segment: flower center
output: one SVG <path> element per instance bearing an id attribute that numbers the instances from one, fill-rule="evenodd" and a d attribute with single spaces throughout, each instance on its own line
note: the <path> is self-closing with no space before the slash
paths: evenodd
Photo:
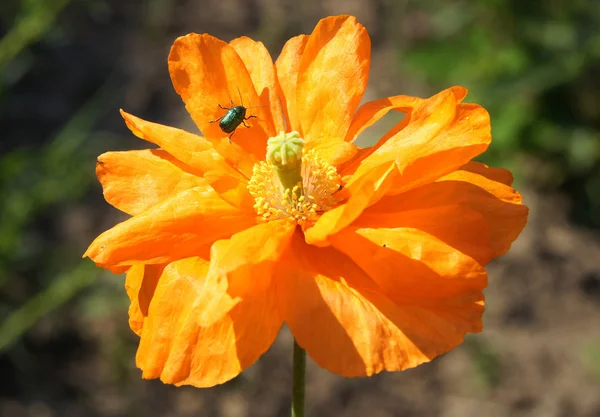
<path id="1" fill-rule="evenodd" d="M 322 213 L 336 206 L 338 202 L 335 195 L 340 188 L 340 177 L 335 168 L 324 161 L 316 157 L 314 150 L 303 152 L 304 142 L 297 132 L 285 133 L 281 132 L 279 136 L 269 139 L 267 149 L 267 161 L 263 161 L 256 164 L 253 169 L 253 175 L 248 184 L 248 190 L 255 200 L 254 207 L 258 215 L 266 221 L 290 217 L 294 218 L 301 226 L 315 222 Z"/>

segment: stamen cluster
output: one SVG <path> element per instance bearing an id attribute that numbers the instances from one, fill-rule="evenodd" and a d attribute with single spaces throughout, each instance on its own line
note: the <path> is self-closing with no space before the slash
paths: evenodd
<path id="1" fill-rule="evenodd" d="M 302 226 L 315 222 L 322 213 L 334 207 L 338 203 L 335 194 L 340 188 L 340 177 L 335 168 L 324 161 L 316 157 L 314 150 L 302 154 L 301 165 L 301 180 L 291 188 L 283 187 L 277 168 L 273 163 L 262 161 L 254 166 L 253 175 L 249 182 L 248 187 L 250 193 L 255 199 L 254 207 L 258 215 L 266 221 L 292 217 Z"/>

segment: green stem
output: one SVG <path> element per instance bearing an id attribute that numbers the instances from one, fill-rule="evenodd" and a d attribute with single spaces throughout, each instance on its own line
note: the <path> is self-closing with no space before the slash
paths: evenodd
<path id="1" fill-rule="evenodd" d="M 292 417 L 304 417 L 305 387 L 306 351 L 298 345 L 294 339 L 293 358 L 293 381 L 292 404 Z"/>

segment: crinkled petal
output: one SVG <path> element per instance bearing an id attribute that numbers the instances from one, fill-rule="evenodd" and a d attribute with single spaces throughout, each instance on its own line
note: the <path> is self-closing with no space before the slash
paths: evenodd
<path id="1" fill-rule="evenodd" d="M 429 233 L 435 226 L 427 225 L 422 217 L 424 213 L 408 213 L 402 220 L 406 223 L 414 223 L 414 226 L 399 226 L 403 223 L 398 217 L 395 222 L 388 218 L 381 221 L 387 228 L 374 228 L 354 226 L 345 229 L 330 238 L 333 246 L 347 255 L 375 281 L 391 298 L 408 302 L 413 298 L 433 298 L 453 296 L 466 291 L 481 290 L 487 285 L 487 279 L 484 267 L 476 260 L 458 249 L 474 250 L 477 241 L 472 243 L 461 239 L 459 232 L 449 222 L 440 226 L 435 235 Z M 481 241 L 485 244 L 488 238 L 484 228 Z M 490 257 L 485 245 L 480 256 Z"/>
<path id="2" fill-rule="evenodd" d="M 235 293 L 244 293 L 252 288 L 265 287 L 270 283 L 265 279 L 271 275 L 271 268 L 280 258 L 282 253 L 288 246 L 296 228 L 296 222 L 286 218 L 259 224 L 237 233 L 230 238 L 215 242 L 211 249 L 211 274 L 228 277 L 229 289 Z"/>
<path id="3" fill-rule="evenodd" d="M 281 257 L 282 252 L 286 249 L 297 225 L 288 219 L 283 219 L 256 225 L 250 228 L 237 233 L 229 239 L 225 239 L 215 242 L 211 248 L 210 256 L 211 264 L 208 276 L 208 280 L 226 282 L 224 285 L 227 289 L 226 297 L 240 296 L 250 291 L 266 290 L 271 284 L 272 269 Z M 207 325 L 220 318 L 224 311 L 223 307 L 228 301 L 221 300 L 224 294 L 215 293 L 206 298 L 202 321 Z M 235 306 L 235 299 L 233 303 L 229 302 L 230 307 Z"/>
<path id="4" fill-rule="evenodd" d="M 313 244 L 326 245 L 327 237 L 348 225 L 358 217 L 364 209 L 373 204 L 387 194 L 399 194 L 410 189 L 429 183 L 457 169 L 485 150 L 491 141 L 489 115 L 482 107 L 470 104 L 458 104 L 454 90 L 448 89 L 429 99 L 421 101 L 410 113 L 410 120 L 402 130 L 361 161 L 356 170 L 345 185 L 350 197 L 346 203 L 324 214 L 311 229 L 307 230 L 307 241 Z"/>
<path id="5" fill-rule="evenodd" d="M 329 236 L 336 233 L 346 227 L 359 217 L 368 205 L 371 198 L 375 193 L 377 185 L 372 182 L 369 178 L 360 179 L 356 182 L 352 193 L 347 201 L 339 206 L 323 214 L 312 227 L 307 229 L 305 233 L 306 242 L 312 245 L 319 246 L 326 246 L 330 244 L 328 240 Z M 385 179 L 393 169 L 392 167 L 380 167 L 381 172 L 380 176 Z M 347 192 L 346 188 L 343 192 Z"/>
<path id="6" fill-rule="evenodd" d="M 510 186 L 514 183 L 514 178 L 511 172 L 506 169 L 502 168 L 491 167 L 479 162 L 472 161 L 462 166 L 460 170 L 470 172 L 474 174 L 478 174 L 492 181 L 501 183 Z"/>
<path id="7" fill-rule="evenodd" d="M 203 177 L 213 172 L 225 172 L 236 173 L 215 150 L 210 142 L 200 136 L 175 128 L 147 121 L 121 110 L 121 114 L 125 121 L 127 126 L 135 136 L 157 145 L 176 158 L 193 169 L 196 174 Z"/>
<path id="8" fill-rule="evenodd" d="M 395 110 L 409 115 L 413 109 L 417 107 L 425 101 L 425 99 L 409 96 L 399 95 L 364 103 L 358 110 L 354 116 L 345 137 L 346 141 L 355 141 L 363 131 L 374 124 L 386 115 L 390 111 Z M 467 94 L 467 90 L 459 86 L 455 86 L 447 90 L 454 94 L 457 102 L 461 102 Z"/>
<path id="9" fill-rule="evenodd" d="M 450 350 L 462 342 L 465 332 L 480 332 L 483 307 L 483 296 L 479 290 L 447 297 L 408 300 L 404 302 L 394 302 L 383 294 L 351 259 L 332 248 L 307 247 L 298 236 L 277 282 L 280 302 L 286 322 L 297 341 L 321 367 L 346 377 L 370 375 L 384 370 L 395 371 L 416 366 Z"/>
<path id="10" fill-rule="evenodd" d="M 288 40 L 284 46 L 280 55 L 275 64 L 277 76 L 282 92 L 281 99 L 289 125 L 288 131 L 297 131 L 303 137 L 302 127 L 298 118 L 297 111 L 297 87 L 298 73 L 300 66 L 300 62 L 309 38 L 307 35 L 299 35 Z"/>
<path id="11" fill-rule="evenodd" d="M 348 177 L 355 172 L 357 168 L 364 159 L 376 151 L 380 147 L 406 127 L 411 121 L 411 113 L 413 109 L 423 104 L 427 99 L 420 98 L 409 96 L 400 95 L 366 103 L 359 108 L 354 118 L 346 136 L 345 140 L 354 142 L 364 130 L 375 123 L 392 110 L 404 113 L 407 115 L 383 136 L 373 146 L 366 148 L 361 148 L 357 154 L 351 159 L 337 169 L 344 177 Z M 458 104 L 465 98 L 467 91 L 464 87 L 455 86 L 448 89 L 455 97 Z"/>
<path id="12" fill-rule="evenodd" d="M 204 138 L 178 129 L 146 121 L 121 111 L 128 127 L 135 135 L 143 139 L 156 144 L 183 163 L 191 168 L 190 172 L 203 178 L 227 201 L 237 207 L 250 211 L 254 203 L 253 199 L 246 190 L 247 179 L 252 175 L 252 165 L 247 163 L 230 165 L 213 147 L 211 143 Z"/>
<path id="13" fill-rule="evenodd" d="M 192 385 L 198 387 L 209 387 L 228 381 L 255 362 L 272 344 L 282 324 L 273 291 L 253 291 L 247 294 L 231 309 L 226 305 L 226 311 L 220 319 L 205 327 L 199 319 L 203 314 L 205 297 L 204 292 L 215 292 L 211 287 L 214 283 L 206 279 L 210 262 L 197 258 L 190 258 L 175 262 L 166 267 L 157 285 L 141 335 L 141 340 L 136 359 L 137 365 L 142 370 L 144 379 L 160 378 L 163 382 L 178 385 Z"/>
<path id="14" fill-rule="evenodd" d="M 202 188 L 194 188 L 182 192 L 119 224 L 100 235 L 90 246 L 84 255 L 89 257 L 101 267 L 116 267 L 141 263 L 166 263 L 183 258 L 207 253 L 208 248 L 215 240 L 228 237 L 239 231 L 255 224 L 255 219 L 223 200 L 215 191 Z"/>
<path id="15" fill-rule="evenodd" d="M 347 182 L 351 180 L 353 174 L 363 160 L 374 152 L 383 144 L 392 137 L 393 137 L 406 127 L 410 121 L 410 117 L 405 117 L 397 124 L 378 140 L 378 142 L 372 146 L 367 148 L 359 148 L 358 152 L 350 159 L 337 167 L 339 172 L 342 177 Z"/>
<path id="16" fill-rule="evenodd" d="M 487 149 L 491 140 L 489 114 L 480 106 L 472 104 L 459 104 L 453 91 L 448 89 L 425 101 L 411 112 L 408 125 L 374 152 L 363 160 L 347 185 L 351 190 L 353 182 L 364 176 L 371 177 L 373 182 L 381 181 L 381 177 L 370 173 L 382 166 L 395 166 L 394 175 L 385 182 L 390 184 L 386 192 L 397 194 L 403 191 L 432 181 L 459 168 Z"/>
<path id="17" fill-rule="evenodd" d="M 199 187 L 210 188 L 208 181 L 190 172 L 190 168 L 162 149 L 150 149 L 146 150 L 117 152 L 107 152 L 98 157 L 96 168 L 96 174 L 103 187 L 105 200 L 115 207 L 131 215 L 139 214 L 145 210 L 182 191 L 192 188 Z"/>
<path id="18" fill-rule="evenodd" d="M 318 23 L 308 40 L 301 58 L 298 76 L 296 93 L 297 105 L 297 113 L 307 145 L 307 149 L 316 149 L 319 157 L 335 165 L 350 159 L 356 152 L 356 146 L 343 141 L 354 114 L 366 89 L 369 73 L 371 46 L 368 34 L 363 26 L 352 16 L 339 16 L 324 18 Z"/>
<path id="19" fill-rule="evenodd" d="M 261 224 L 236 234 L 230 239 L 217 242 L 212 246 L 210 263 L 197 258 L 182 260 L 169 265 L 158 282 L 143 328 L 136 364 L 143 370 L 143 378 L 160 378 L 164 382 L 179 385 L 193 385 L 199 387 L 207 387 L 222 383 L 233 378 L 257 360 L 272 344 L 283 322 L 274 288 L 271 284 L 272 271 L 289 242 L 295 228 L 292 222 L 281 221 Z"/>
<path id="20" fill-rule="evenodd" d="M 258 95 L 260 103 L 268 107 L 270 111 L 266 116 L 272 119 L 270 123 L 274 126 L 274 131 L 279 132 L 285 130 L 282 105 L 280 99 L 280 90 L 272 58 L 262 42 L 257 42 L 247 37 L 241 37 L 231 41 L 230 44 L 236 51 L 244 63 L 250 75 Z M 250 108 L 251 111 L 255 110 Z"/>
<path id="21" fill-rule="evenodd" d="M 130 300 L 129 315 L 129 323 L 130 327 L 137 335 L 141 334 L 144 322 L 148 314 L 148 308 L 153 296 L 160 277 L 166 265 L 162 264 L 154 265 L 148 265 L 138 264 L 130 267 L 126 274 L 125 287 L 128 296 Z"/>
<path id="22" fill-rule="evenodd" d="M 269 106 L 269 102 L 262 102 L 250 74 L 243 61 L 231 45 L 207 34 L 189 34 L 177 39 L 172 46 L 169 58 L 169 69 L 174 87 L 185 103 L 188 111 L 201 131 L 215 146 L 216 150 L 235 166 L 242 166 L 240 170 L 245 172 L 248 159 L 260 160 L 264 159 L 267 138 L 276 135 L 269 107 L 257 107 L 247 111 L 246 117 L 253 115 L 258 117 L 245 121 L 249 128 L 240 125 L 235 131 L 232 141 L 246 152 L 238 152 L 229 142 L 229 134 L 222 132 L 217 122 L 212 122 L 225 115 L 227 110 L 223 110 L 219 105 L 226 107 L 241 105 L 243 100 L 244 107 Z"/>
<path id="23" fill-rule="evenodd" d="M 385 198 L 374 206 L 368 209 L 349 227 L 354 230 L 359 229 L 371 230 L 370 229 L 388 230 L 393 234 L 397 233 L 401 235 L 407 230 L 411 233 L 414 229 L 424 233 L 423 240 L 417 243 L 419 250 L 411 249 L 410 253 L 422 253 L 422 248 L 427 248 L 429 243 L 440 241 L 462 253 L 468 255 L 467 261 L 471 264 L 473 259 L 482 265 L 486 264 L 492 259 L 493 253 L 490 243 L 490 235 L 487 221 L 481 213 L 457 202 L 451 201 L 446 201 L 446 205 L 422 206 L 418 208 L 393 210 L 399 208 L 397 203 L 391 207 L 382 202 Z M 430 241 L 429 236 L 434 237 Z"/>
<path id="24" fill-rule="evenodd" d="M 398 195 L 385 197 L 362 214 L 366 217 L 373 218 L 390 213 L 417 210 L 429 210 L 452 205 L 459 205 L 479 213 L 486 222 L 490 241 L 486 244 L 491 250 L 492 259 L 507 252 L 512 242 L 516 239 L 523 229 L 526 223 L 528 214 L 528 208 L 522 204 L 522 196 L 506 183 L 512 183 L 512 176 L 508 171 L 497 168 L 491 168 L 479 163 L 471 162 L 460 169 L 441 178 L 436 182 Z"/>
<path id="25" fill-rule="evenodd" d="M 396 213 L 404 211 L 421 210 L 430 210 L 450 205 L 459 205 L 480 214 L 486 222 L 489 238 L 485 246 L 490 248 L 492 259 L 507 252 L 511 244 L 519 235 L 526 224 L 528 213 L 528 208 L 522 204 L 522 198 L 520 194 L 506 183 L 511 181 L 512 177 L 506 170 L 495 168 L 484 168 L 483 164 L 470 163 L 463 168 L 445 176 L 435 182 L 398 195 L 385 197 L 372 207 L 367 210 L 363 215 L 375 218 L 386 213 Z M 447 221 L 458 221 L 452 217 Z"/>

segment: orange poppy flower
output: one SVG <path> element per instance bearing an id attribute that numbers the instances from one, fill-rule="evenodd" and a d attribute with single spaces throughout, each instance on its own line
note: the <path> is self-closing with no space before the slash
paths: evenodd
<path id="1" fill-rule="evenodd" d="M 298 342 L 321 367 L 347 377 L 401 370 L 426 362 L 460 344 L 467 332 L 481 332 L 487 262 L 507 251 L 526 223 L 527 211 L 508 171 L 470 161 L 488 148 L 491 139 L 488 113 L 479 105 L 462 103 L 467 90 L 456 86 L 426 99 L 399 95 L 359 105 L 369 79 L 370 41 L 365 28 L 349 15 L 322 19 L 311 34 L 289 39 L 275 64 L 262 43 L 243 37 L 227 43 L 206 34 L 192 34 L 176 39 L 167 61 L 174 86 L 204 137 L 121 113 L 133 134 L 158 146 L 149 150 L 106 153 L 98 158 L 97 173 L 108 203 L 133 216 L 99 236 L 85 253 L 99 266 L 127 274 L 126 289 L 131 301 L 130 326 L 142 338 L 136 357 L 144 378 L 158 378 L 167 383 L 208 387 L 230 380 L 257 360 L 271 346 L 284 321 Z M 366 129 L 392 110 L 406 114 L 403 120 L 370 148 L 360 149 L 353 142 Z M 234 131 L 231 141 L 214 121 L 228 112 L 218 106 L 242 99 L 251 116 Z"/>

